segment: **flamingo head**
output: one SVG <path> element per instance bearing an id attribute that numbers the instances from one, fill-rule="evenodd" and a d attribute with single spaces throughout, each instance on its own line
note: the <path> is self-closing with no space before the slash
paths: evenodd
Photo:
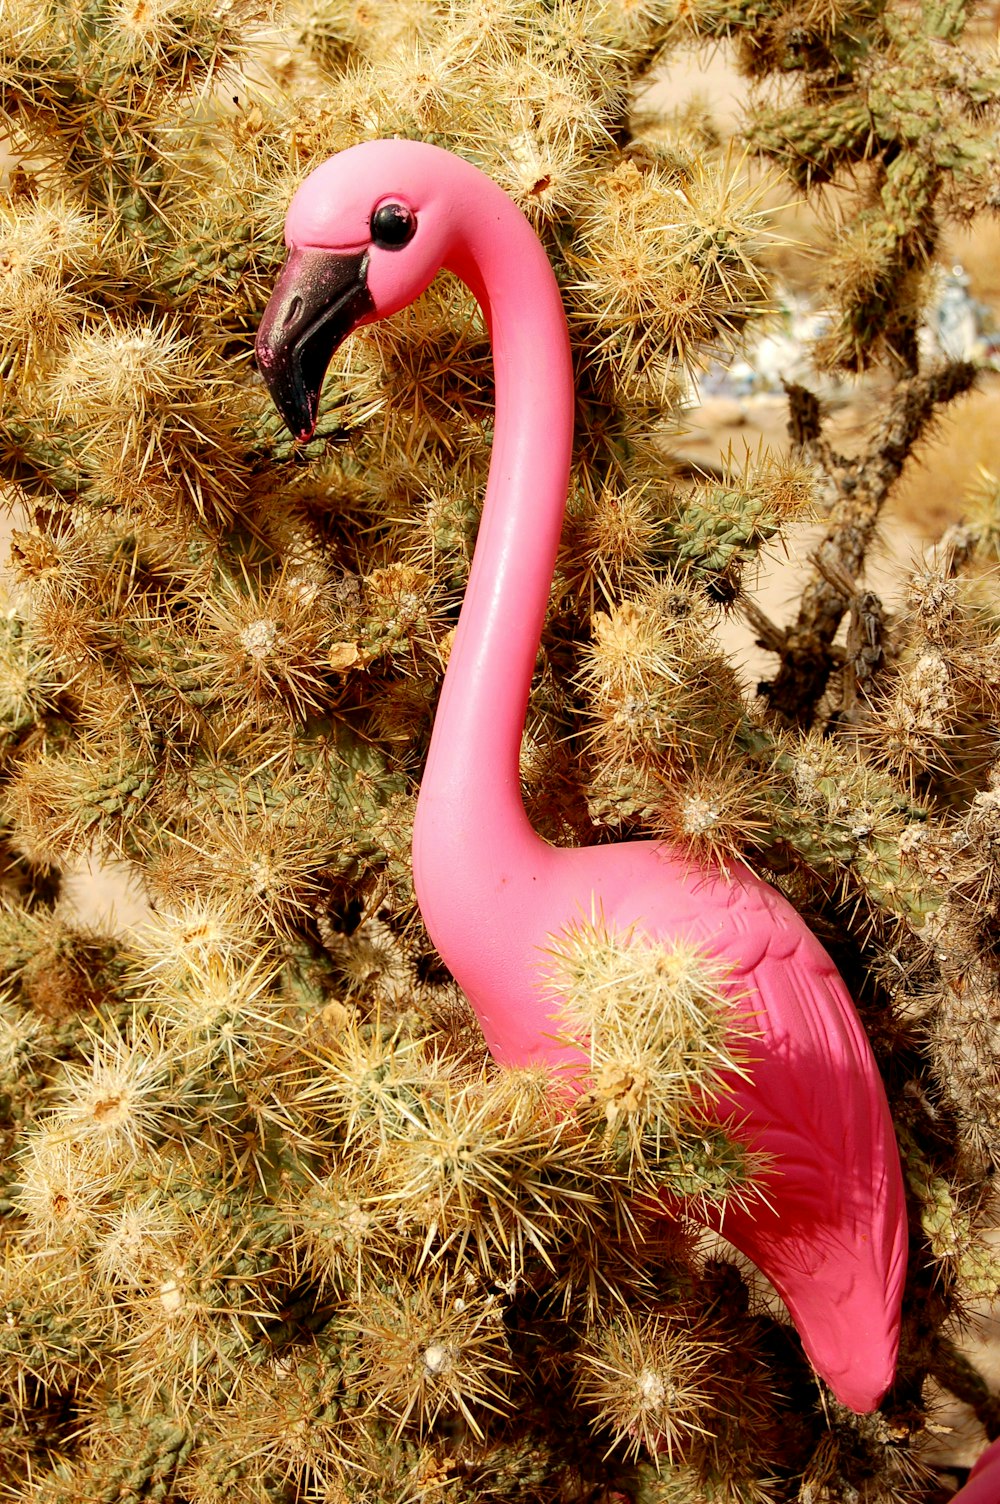
<path id="1" fill-rule="evenodd" d="M 294 436 L 306 441 L 315 429 L 321 388 L 332 354 L 354 329 L 394 314 L 421 294 L 441 268 L 453 259 L 464 213 L 474 211 L 473 179 L 489 182 L 482 174 L 445 151 L 418 141 L 369 141 L 336 154 L 312 172 L 295 193 L 285 221 L 285 239 L 290 252 L 262 317 L 256 340 L 256 360 L 281 416 Z"/>

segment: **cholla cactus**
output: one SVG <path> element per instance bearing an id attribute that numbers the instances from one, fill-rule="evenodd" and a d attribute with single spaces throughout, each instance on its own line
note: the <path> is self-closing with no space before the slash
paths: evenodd
<path id="1" fill-rule="evenodd" d="M 0 475 L 14 520 L 0 635 L 3 902 L 0 911 L 0 1375 L 3 1496 L 48 1504 L 147 1497 L 171 1504 L 636 1500 L 636 1504 L 917 1504 L 934 1496 L 920 1460 L 930 1376 L 972 1403 L 993 1435 L 998 1404 L 955 1345 L 963 1308 L 1000 1292 L 1000 1268 L 980 1232 L 1000 1143 L 999 782 L 995 745 L 1000 485 L 991 478 L 909 583 L 905 614 L 891 622 L 861 578 L 881 505 L 935 412 L 973 382 L 971 366 L 920 369 L 915 333 L 940 220 L 996 206 L 993 65 L 962 46 L 963 8 L 525 0 L 297 2 L 269 21 L 219 0 L 9 0 L 0 13 L 0 101 L 11 158 L 0 226 Z M 560 278 L 574 341 L 579 399 L 576 466 L 522 757 L 526 801 L 537 828 L 557 843 L 652 832 L 727 864 L 746 860 L 787 890 L 832 947 L 854 988 L 885 1072 L 912 1196 L 913 1270 L 898 1382 L 878 1416 L 860 1419 L 826 1402 L 783 1316 L 723 1248 L 698 1241 L 699 1209 L 752 1202 L 761 1165 L 699 1109 L 740 1060 L 710 960 L 683 950 L 643 950 L 594 921 L 551 939 L 554 1028 L 592 1036 L 592 1084 L 572 1110 L 531 1072 L 498 1073 L 416 917 L 408 861 L 415 791 L 476 532 L 492 432 L 490 343 L 465 290 L 443 279 L 408 313 L 355 339 L 334 367 L 315 439 L 297 448 L 280 429 L 250 362 L 252 335 L 281 257 L 280 219 L 302 173 L 338 147 L 393 133 L 438 141 L 492 173 L 537 227 Z M 831 451 L 813 394 L 791 390 L 793 448 L 692 482 L 669 449 L 689 370 L 737 344 L 769 308 L 766 202 L 701 113 L 639 110 L 649 72 L 691 33 L 735 37 L 749 72 L 795 74 L 801 98 L 756 112 L 746 136 L 805 188 L 853 171 L 863 202 L 828 264 L 837 320 L 819 356 L 857 368 L 885 359 L 897 386 L 867 449 L 849 460 Z M 795 625 L 780 631 L 753 604 L 754 562 L 790 520 L 821 506 L 830 524 Z M 62 871 L 92 853 L 127 863 L 149 900 L 149 923 L 124 935 L 90 933 L 59 903 Z M 722 612 L 742 609 L 781 662 L 761 700 L 751 703 L 715 637 Z"/>

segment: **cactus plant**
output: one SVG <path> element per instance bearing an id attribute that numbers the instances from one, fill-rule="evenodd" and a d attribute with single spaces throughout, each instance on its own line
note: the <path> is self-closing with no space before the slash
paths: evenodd
<path id="1" fill-rule="evenodd" d="M 558 1504 L 938 1504 L 924 1457 L 932 1378 L 969 1402 L 994 1436 L 997 1401 L 957 1344 L 963 1312 L 1000 1290 L 984 1227 L 1000 1140 L 996 563 L 1000 483 L 986 478 L 937 548 L 914 568 L 895 617 L 867 589 L 863 567 L 886 499 L 937 416 L 978 379 L 972 363 L 927 364 L 916 337 L 941 228 L 996 208 L 995 64 L 969 42 L 964 5 L 644 0 L 293 0 L 272 18 L 217 0 L 9 0 L 0 13 L 0 107 L 10 159 L 0 214 L 0 478 L 13 521 L 0 630 L 0 1247 L 0 1494 L 41 1504 L 89 1500 Z M 911 1198 L 911 1266 L 898 1377 L 879 1414 L 859 1418 L 824 1395 L 781 1311 L 734 1253 L 695 1234 L 698 1206 L 752 1205 L 761 1167 L 698 1115 L 720 1029 L 711 986 L 701 987 L 678 1064 L 640 987 L 627 1014 L 609 1005 L 600 927 L 553 939 L 553 962 L 594 1027 L 594 1085 L 570 1111 L 532 1071 L 500 1072 L 417 918 L 409 869 L 414 797 L 474 541 L 493 428 L 489 342 L 470 298 L 448 281 L 338 358 L 313 440 L 297 447 L 280 428 L 249 354 L 281 253 L 283 210 L 305 171 L 341 146 L 394 133 L 443 144 L 489 172 L 529 216 L 553 261 L 570 322 L 579 399 L 572 490 L 521 756 L 525 799 L 538 830 L 567 845 L 646 833 L 758 869 L 810 919 L 852 986 L 885 1078 Z M 782 81 L 747 116 L 742 143 L 809 195 L 831 181 L 857 201 L 825 264 L 831 324 L 816 361 L 884 374 L 890 397 L 857 453 L 837 453 L 814 391 L 789 386 L 791 453 L 719 460 L 718 475 L 690 478 L 673 441 L 692 370 L 734 351 L 771 311 L 768 202 L 702 110 L 655 109 L 643 92 L 657 67 L 693 39 L 727 39 L 751 78 Z M 781 629 L 754 602 L 755 562 L 792 521 L 822 511 L 827 528 L 792 624 Z M 148 901 L 146 924 L 96 931 L 66 906 L 63 874 L 83 856 L 125 863 Z M 716 627 L 742 611 L 777 664 L 755 699 L 725 656 Z M 666 1235 L 649 1187 L 673 1206 Z"/>

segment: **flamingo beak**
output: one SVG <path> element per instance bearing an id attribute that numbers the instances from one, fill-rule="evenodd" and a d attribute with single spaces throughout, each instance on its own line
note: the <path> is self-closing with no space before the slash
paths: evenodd
<path id="1" fill-rule="evenodd" d="M 255 346 L 257 364 L 278 410 L 294 438 L 307 441 L 315 431 L 321 389 L 329 361 L 345 338 L 376 311 L 366 283 L 368 252 L 344 253 L 310 247 L 292 249 L 275 285 L 258 328 Z"/>

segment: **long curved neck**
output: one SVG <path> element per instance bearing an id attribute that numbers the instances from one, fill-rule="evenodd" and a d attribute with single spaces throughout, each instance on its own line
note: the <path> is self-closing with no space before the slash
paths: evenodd
<path id="1" fill-rule="evenodd" d="M 519 785 L 519 755 L 531 680 L 552 581 L 566 499 L 573 434 L 573 379 L 566 320 L 554 274 L 538 238 L 515 206 L 499 190 L 448 266 L 471 287 L 484 310 L 492 339 L 496 389 L 495 434 L 483 513 L 470 576 L 440 699 L 418 807 L 418 845 L 465 848 L 472 829 L 474 846 L 516 859 L 518 851 L 539 843 L 525 816 Z"/>

